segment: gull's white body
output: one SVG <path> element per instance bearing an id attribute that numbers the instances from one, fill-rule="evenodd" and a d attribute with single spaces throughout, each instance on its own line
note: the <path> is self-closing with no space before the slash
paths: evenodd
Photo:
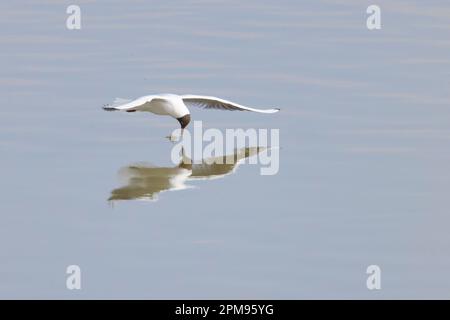
<path id="1" fill-rule="evenodd" d="M 200 107 L 206 109 L 215 109 L 235 111 L 250 111 L 262 113 L 274 113 L 279 111 L 279 109 L 266 109 L 264 110 L 247 107 L 222 99 L 208 96 L 190 95 L 162 94 L 145 96 L 132 100 L 116 99 L 112 105 L 105 106 L 104 109 L 108 111 L 112 111 L 114 110 L 132 112 L 136 111 L 149 112 L 159 115 L 166 115 L 178 119 L 191 113 L 186 105 Z"/>
<path id="2" fill-rule="evenodd" d="M 146 112 L 150 112 L 159 115 L 164 115 L 171 116 L 175 118 L 179 118 L 185 115 L 190 113 L 188 109 L 184 103 L 181 97 L 177 95 L 167 94 L 160 95 L 154 95 L 144 96 L 134 100 L 121 104 L 121 100 L 117 101 L 117 105 L 112 107 L 117 110 L 127 111 L 132 110 Z"/>

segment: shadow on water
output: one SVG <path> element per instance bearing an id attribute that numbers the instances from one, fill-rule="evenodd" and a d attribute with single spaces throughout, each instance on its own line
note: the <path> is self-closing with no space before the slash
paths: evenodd
<path id="1" fill-rule="evenodd" d="M 142 164 L 131 165 L 121 168 L 118 173 L 121 180 L 125 182 L 123 187 L 112 190 L 108 201 L 127 200 L 148 200 L 157 201 L 159 193 L 166 191 L 181 190 L 191 187 L 187 183 L 188 181 L 218 179 L 235 172 L 238 166 L 248 158 L 255 156 L 261 152 L 266 151 L 267 147 L 252 147 L 235 150 L 234 154 L 212 158 L 204 159 L 199 163 L 192 163 L 191 159 L 183 156 L 179 164 L 173 167 L 159 167 L 144 163 Z"/>

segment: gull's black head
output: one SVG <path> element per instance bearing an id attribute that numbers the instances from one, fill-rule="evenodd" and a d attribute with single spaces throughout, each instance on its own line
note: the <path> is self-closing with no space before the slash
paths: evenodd
<path id="1" fill-rule="evenodd" d="M 180 124 L 182 129 L 184 129 L 189 123 L 191 119 L 190 114 L 187 114 L 182 117 L 176 119 L 178 120 Z"/>

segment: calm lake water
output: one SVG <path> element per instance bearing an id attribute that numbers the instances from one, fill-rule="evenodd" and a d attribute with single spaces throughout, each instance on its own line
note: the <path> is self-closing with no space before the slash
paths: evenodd
<path id="1" fill-rule="evenodd" d="M 67 2 L 43 1 L 1 2 L 0 55 L 0 195 L 0 298 L 353 298 L 450 298 L 450 235 L 449 230 L 450 150 L 450 3 L 443 1 L 376 1 L 381 8 L 382 29 L 370 31 L 366 27 L 368 1 L 126 1 L 75 1 L 81 8 L 81 30 L 66 29 Z M 272 115 L 192 109 L 192 117 L 210 128 L 280 129 L 280 169 L 277 175 L 262 176 L 259 165 L 243 164 L 213 180 L 185 176 L 188 188 L 175 188 L 165 177 L 178 174 L 170 157 L 173 144 L 164 137 L 179 125 L 175 120 L 142 113 L 105 113 L 100 107 L 117 97 L 130 98 L 161 92 L 213 95 L 255 107 L 280 107 L 282 112 Z M 82 270 L 82 290 L 66 289 L 66 267 L 75 264 Z M 382 290 L 368 291 L 366 268 L 372 264 L 380 266 Z M 157 194 L 157 201 L 140 201 L 139 192 Z"/>

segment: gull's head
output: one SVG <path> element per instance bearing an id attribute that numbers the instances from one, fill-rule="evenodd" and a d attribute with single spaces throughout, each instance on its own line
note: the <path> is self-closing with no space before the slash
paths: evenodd
<path id="1" fill-rule="evenodd" d="M 176 119 L 178 120 L 180 124 L 182 129 L 183 129 L 188 125 L 191 120 L 190 114 L 187 114 L 179 118 Z"/>

